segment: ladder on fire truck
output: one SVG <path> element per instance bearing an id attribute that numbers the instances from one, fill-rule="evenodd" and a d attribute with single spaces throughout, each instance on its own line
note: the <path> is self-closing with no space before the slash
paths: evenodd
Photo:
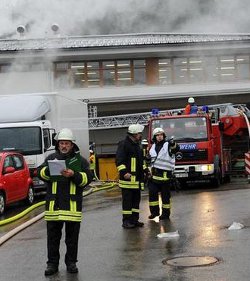
<path id="1" fill-rule="evenodd" d="M 152 112 L 148 112 L 131 114 L 118 115 L 99 117 L 95 117 L 89 118 L 89 130 L 107 129 L 128 127 L 129 125 L 138 123 L 145 126 L 148 124 L 148 120 L 152 117 L 171 115 L 177 115 L 182 113 L 184 109 L 183 108 L 179 109 L 173 109 L 160 111 L 152 110 Z M 250 135 L 250 124 L 249 126 L 250 110 L 243 104 L 239 104 L 226 103 L 222 104 L 208 105 L 209 112 L 213 113 L 214 121 L 218 121 L 219 115 L 232 114 L 237 114 L 237 112 L 243 114 L 245 118 L 248 125 L 249 137 Z"/>

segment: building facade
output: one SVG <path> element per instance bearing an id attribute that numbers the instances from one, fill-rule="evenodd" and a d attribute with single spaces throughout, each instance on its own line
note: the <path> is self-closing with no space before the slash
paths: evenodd
<path id="1" fill-rule="evenodd" d="M 23 37 L 15 40 L 0 40 L 0 84 L 1 94 L 57 92 L 67 96 L 85 101 L 89 104 L 89 112 L 91 117 L 100 117 L 124 114 L 133 114 L 143 112 L 150 112 L 154 107 L 161 110 L 184 107 L 189 96 L 193 96 L 199 105 L 229 102 L 240 103 L 248 103 L 250 95 L 250 35 L 246 34 L 209 35 L 195 34 L 153 34 L 141 34 L 102 36 L 70 37 L 55 37 L 39 39 L 31 39 Z M 107 124 L 106 128 L 90 128 L 90 139 L 96 146 L 97 154 L 113 154 L 118 140 L 124 137 L 126 131 L 125 126 L 118 126 L 114 129 Z"/>

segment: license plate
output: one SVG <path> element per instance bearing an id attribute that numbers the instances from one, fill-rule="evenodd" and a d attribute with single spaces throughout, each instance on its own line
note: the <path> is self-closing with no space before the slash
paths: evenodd
<path id="1" fill-rule="evenodd" d="M 45 183 L 41 180 L 33 180 L 34 185 L 42 185 Z"/>
<path id="2" fill-rule="evenodd" d="M 175 177 L 178 178 L 183 178 L 188 177 L 188 174 L 180 173 L 182 174 L 175 174 Z"/>

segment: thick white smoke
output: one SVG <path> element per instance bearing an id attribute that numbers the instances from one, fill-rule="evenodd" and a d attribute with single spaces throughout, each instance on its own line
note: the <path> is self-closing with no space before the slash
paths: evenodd
<path id="1" fill-rule="evenodd" d="M 39 37 L 44 37 L 52 35 L 51 26 L 54 23 L 58 23 L 61 35 L 91 35 L 106 34 L 159 32 L 202 33 L 248 33 L 250 21 L 249 17 L 250 11 L 249 0 L 137 0 L 127 0 L 123 1 L 107 0 L 42 0 L 38 1 L 30 0 L 1 0 L 0 5 L 0 38 L 9 38 L 17 36 L 16 29 L 18 25 L 25 25 L 29 30 L 29 36 L 34 38 Z"/>

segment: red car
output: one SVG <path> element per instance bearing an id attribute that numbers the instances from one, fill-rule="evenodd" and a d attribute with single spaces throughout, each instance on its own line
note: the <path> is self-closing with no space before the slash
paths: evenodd
<path id="1" fill-rule="evenodd" d="M 25 200 L 28 205 L 32 205 L 34 200 L 34 196 L 33 183 L 30 174 L 29 169 L 23 157 L 20 153 L 12 151 L 5 151 L 0 153 L 0 215 L 4 213 L 6 206 L 10 204 L 18 201 Z"/>

